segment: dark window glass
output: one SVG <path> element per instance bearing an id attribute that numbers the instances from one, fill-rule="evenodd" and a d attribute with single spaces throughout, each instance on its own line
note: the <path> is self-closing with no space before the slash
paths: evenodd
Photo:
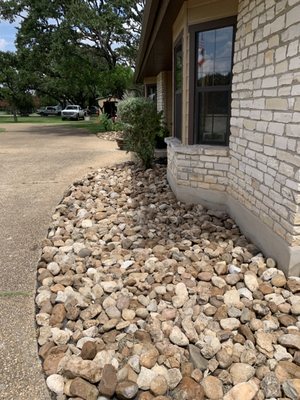
<path id="1" fill-rule="evenodd" d="M 226 139 L 226 134 L 229 120 L 228 109 L 229 104 L 228 91 L 218 92 L 204 92 L 198 94 L 198 102 L 200 110 L 199 117 L 199 126 L 198 128 L 199 136 L 197 141 L 201 143 L 225 143 Z"/>
<path id="2" fill-rule="evenodd" d="M 183 62 L 182 41 L 175 47 L 174 52 L 174 69 L 175 73 L 174 74 L 174 103 L 174 135 L 181 141 L 182 135 L 182 98 L 183 76 Z"/>
<path id="3" fill-rule="evenodd" d="M 197 87 L 196 105 L 197 121 L 196 126 L 195 139 L 197 143 L 218 144 L 225 144 L 228 142 L 229 128 L 230 106 L 231 79 L 234 31 L 233 26 L 224 27 L 196 33 L 196 89 Z"/>
<path id="4" fill-rule="evenodd" d="M 175 87 L 176 91 L 182 91 L 182 85 L 183 81 L 182 77 L 183 73 L 183 63 L 182 46 L 178 46 L 175 50 Z"/>
<path id="5" fill-rule="evenodd" d="M 155 84 L 147 84 L 146 87 L 146 97 L 152 100 L 156 103 L 157 103 L 157 85 Z"/>

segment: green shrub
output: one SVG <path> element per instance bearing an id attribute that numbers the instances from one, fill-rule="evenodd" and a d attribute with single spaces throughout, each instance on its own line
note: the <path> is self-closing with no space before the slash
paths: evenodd
<path id="1" fill-rule="evenodd" d="M 162 112 L 157 112 L 155 103 L 145 98 L 139 97 L 134 98 L 128 98 L 122 101 L 118 105 L 118 116 L 123 124 L 124 134 L 125 150 L 134 152 L 141 161 L 144 167 L 147 168 L 151 167 L 153 161 L 156 139 L 157 136 L 163 136 L 162 117 Z"/>
<path id="2" fill-rule="evenodd" d="M 114 130 L 114 124 L 112 120 L 112 119 L 109 118 L 107 114 L 101 114 L 99 117 L 100 123 L 101 124 L 105 132 L 109 132 Z"/>

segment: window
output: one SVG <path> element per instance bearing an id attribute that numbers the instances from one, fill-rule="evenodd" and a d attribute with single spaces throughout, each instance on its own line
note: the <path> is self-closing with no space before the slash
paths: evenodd
<path id="1" fill-rule="evenodd" d="M 182 136 L 182 99 L 183 77 L 183 59 L 182 42 L 181 38 L 176 45 L 174 49 L 174 91 L 175 95 L 174 102 L 174 131 L 175 137 L 181 140 Z"/>
<path id="2" fill-rule="evenodd" d="M 146 92 L 146 97 L 150 99 L 156 103 L 157 103 L 157 85 L 155 84 L 146 84 L 146 88 L 145 86 Z"/>
<path id="3" fill-rule="evenodd" d="M 234 23 L 228 24 L 228 20 L 217 21 L 215 25 L 211 24 L 193 28 L 193 37 L 195 52 L 193 55 L 193 66 L 192 71 L 193 81 L 192 86 L 193 100 L 195 107 L 195 114 L 193 124 L 193 143 L 221 145 L 227 145 L 229 137 L 230 113 L 232 71 L 234 32 Z"/>

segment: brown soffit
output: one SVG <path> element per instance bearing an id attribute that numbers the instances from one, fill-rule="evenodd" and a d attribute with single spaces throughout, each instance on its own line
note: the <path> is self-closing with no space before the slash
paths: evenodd
<path id="1" fill-rule="evenodd" d="M 156 76 L 160 72 L 166 70 L 171 70 L 172 66 L 172 26 L 184 1 L 185 0 L 148 0 L 145 7 L 142 32 L 135 73 L 135 82 L 142 82 L 145 77 L 150 76 Z"/>

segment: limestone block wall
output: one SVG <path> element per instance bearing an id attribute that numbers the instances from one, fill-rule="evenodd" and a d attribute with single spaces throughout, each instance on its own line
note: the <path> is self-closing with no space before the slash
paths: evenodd
<path id="1" fill-rule="evenodd" d="M 300 0 L 240 0 L 239 7 L 233 71 L 231 132 L 230 143 L 230 154 L 231 158 L 228 176 L 228 193 L 255 215 L 274 232 L 281 237 L 291 246 L 300 246 L 300 71 Z"/>
<path id="2" fill-rule="evenodd" d="M 230 160 L 228 155 L 229 149 L 225 147 L 196 145 L 192 146 L 183 146 L 179 140 L 175 138 L 168 138 L 166 141 L 168 145 L 168 171 L 179 186 L 225 192 L 228 185 L 227 172 L 228 174 Z"/>

